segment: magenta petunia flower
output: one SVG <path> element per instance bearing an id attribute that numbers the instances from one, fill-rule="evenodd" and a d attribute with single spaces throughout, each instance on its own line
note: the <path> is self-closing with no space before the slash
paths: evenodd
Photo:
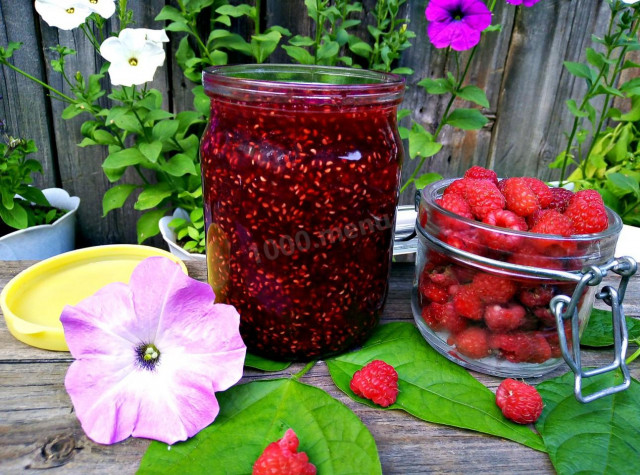
<path id="1" fill-rule="evenodd" d="M 539 2 L 541 0 L 505 0 L 507 4 L 508 3 L 514 5 L 518 5 L 522 4 L 526 7 L 530 7 Z"/>
<path id="2" fill-rule="evenodd" d="M 175 262 L 163 257 L 151 257 L 143 261 L 135 268 L 129 284 L 111 283 L 75 306 L 66 306 L 61 315 L 66 340 L 74 359 L 65 377 L 65 385 L 82 426 L 88 437 L 98 443 L 111 444 L 131 436 L 155 439 L 171 444 L 189 438 L 214 421 L 220 409 L 214 393 L 228 388 L 241 379 L 246 349 L 239 333 L 239 315 L 232 306 L 214 303 L 214 294 L 210 286 L 186 276 Z"/>
<path id="3" fill-rule="evenodd" d="M 470 49 L 480 41 L 481 32 L 491 24 L 491 13 L 487 6 L 480 0 L 430 0 L 425 12 L 426 18 L 429 22 L 427 33 L 433 45 L 437 48 L 450 47 L 458 52 Z"/>

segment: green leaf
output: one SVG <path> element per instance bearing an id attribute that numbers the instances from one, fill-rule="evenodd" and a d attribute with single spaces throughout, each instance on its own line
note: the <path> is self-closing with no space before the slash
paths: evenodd
<path id="1" fill-rule="evenodd" d="M 155 163 L 160 155 L 162 151 L 162 143 L 159 141 L 154 141 L 150 143 L 140 143 L 138 147 L 140 151 L 150 162 Z"/>
<path id="2" fill-rule="evenodd" d="M 611 184 L 614 188 L 614 192 L 616 196 L 621 197 L 631 193 L 635 195 L 636 197 L 640 197 L 640 186 L 637 180 L 630 176 L 617 172 L 607 174 L 607 179 Z"/>
<path id="3" fill-rule="evenodd" d="M 333 41 L 329 41 L 320 47 L 317 52 L 317 57 L 319 60 L 324 59 L 331 58 L 337 55 L 341 46 L 337 42 Z"/>
<path id="4" fill-rule="evenodd" d="M 428 157 L 435 155 L 442 148 L 442 144 L 434 141 L 433 135 L 428 132 L 418 123 L 414 122 L 409 133 L 409 154 L 411 159 L 413 159 L 417 156 Z"/>
<path id="5" fill-rule="evenodd" d="M 126 184 L 118 185 L 111 188 L 106 191 L 103 197 L 102 203 L 103 209 L 103 217 L 107 215 L 109 211 L 122 207 L 127 199 L 134 190 L 138 188 L 138 185 Z"/>
<path id="6" fill-rule="evenodd" d="M 593 309 L 590 316 L 588 324 L 581 337 L 581 345 L 596 347 L 610 346 L 614 344 L 613 337 L 612 314 L 610 311 L 597 309 Z M 640 338 L 640 320 L 631 317 L 627 317 L 626 322 L 630 340 L 634 340 Z"/>
<path id="7" fill-rule="evenodd" d="M 447 124 L 465 130 L 476 130 L 481 128 L 488 123 L 488 119 L 479 111 L 475 109 L 458 108 L 448 115 L 445 120 Z"/>
<path id="8" fill-rule="evenodd" d="M 28 214 L 25 208 L 15 201 L 12 209 L 8 209 L 4 206 L 0 206 L 0 219 L 5 222 L 8 226 L 18 229 L 25 229 L 28 225 Z"/>
<path id="9" fill-rule="evenodd" d="M 468 101 L 475 103 L 485 108 L 491 107 L 484 91 L 476 86 L 470 85 L 464 87 L 457 92 L 456 95 L 461 98 Z"/>
<path id="10" fill-rule="evenodd" d="M 251 45 L 252 53 L 257 62 L 260 63 L 264 62 L 274 51 L 282 37 L 281 33 L 277 31 L 271 31 L 271 32 L 259 35 L 253 35 L 251 38 Z"/>
<path id="11" fill-rule="evenodd" d="M 139 121 L 132 112 L 127 112 L 113 118 L 113 121 L 117 127 L 124 130 L 128 132 L 142 134 L 143 130 L 142 126 Z"/>
<path id="12" fill-rule="evenodd" d="M 120 168 L 140 164 L 144 162 L 145 158 L 137 148 L 127 148 L 108 155 L 102 165 L 103 169 L 106 168 L 112 169 L 113 168 Z"/>
<path id="13" fill-rule="evenodd" d="M 578 77 L 586 79 L 589 85 L 593 81 L 593 77 L 591 69 L 587 65 L 580 63 L 568 61 L 564 61 L 564 65 L 571 74 Z"/>
<path id="14" fill-rule="evenodd" d="M 454 88 L 450 81 L 444 78 L 433 79 L 429 78 L 426 78 L 417 83 L 417 85 L 423 87 L 430 94 L 439 95 L 453 92 Z"/>
<path id="15" fill-rule="evenodd" d="M 601 53 L 597 52 L 592 48 L 588 47 L 586 50 L 586 57 L 587 61 L 598 69 L 600 69 L 605 63 L 605 56 Z"/>
<path id="16" fill-rule="evenodd" d="M 172 6 L 164 6 L 161 10 L 159 14 L 155 17 L 155 21 L 159 21 L 168 20 L 176 22 L 177 21 L 184 21 L 184 18 L 181 13 L 178 9 Z"/>
<path id="17" fill-rule="evenodd" d="M 553 465 L 559 475 L 580 473 L 622 475 L 636 471 L 640 454 L 640 384 L 632 378 L 630 389 L 585 404 L 580 404 L 573 395 L 574 376 L 571 372 L 564 375 L 544 382 L 537 386 L 545 405 L 542 415 L 536 424 L 536 428 L 541 434 Z M 582 380 L 583 394 L 590 394 L 602 388 L 620 384 L 622 380 L 620 373 L 607 373 L 596 377 Z"/>
<path id="18" fill-rule="evenodd" d="M 297 35 L 289 39 L 289 44 L 295 46 L 311 46 L 315 44 L 315 41 L 311 38 L 307 36 L 303 36 Z"/>
<path id="19" fill-rule="evenodd" d="M 289 57 L 301 64 L 314 64 L 315 61 L 313 56 L 305 49 L 301 47 L 295 46 L 283 45 L 282 47 L 286 52 Z"/>
<path id="20" fill-rule="evenodd" d="M 356 40 L 349 41 L 349 50 L 355 54 L 363 57 L 368 58 L 373 52 L 371 46 L 367 43 L 361 40 L 356 37 L 351 37 Z"/>
<path id="21" fill-rule="evenodd" d="M 578 107 L 575 100 L 574 99 L 570 99 L 566 101 L 566 104 L 572 114 L 577 117 L 587 117 L 588 113 L 585 111 L 581 111 Z"/>
<path id="22" fill-rule="evenodd" d="M 248 367 L 254 368 L 263 371 L 281 371 L 287 368 L 291 365 L 291 362 L 285 362 L 270 360 L 247 352 L 245 359 L 244 365 Z"/>
<path id="23" fill-rule="evenodd" d="M 51 206 L 49 202 L 43 193 L 40 189 L 33 186 L 24 186 L 19 190 L 19 194 L 27 201 L 42 206 Z"/>
<path id="24" fill-rule="evenodd" d="M 145 186 L 144 190 L 140 194 L 134 206 L 135 209 L 140 210 L 146 210 L 155 207 L 160 204 L 163 200 L 172 195 L 172 191 L 170 185 L 167 183 L 162 183 L 155 185 L 151 185 Z"/>
<path id="25" fill-rule="evenodd" d="M 167 119 L 159 122 L 154 125 L 152 133 L 154 140 L 162 142 L 166 141 L 171 138 L 174 137 L 179 127 L 179 121 L 175 120 Z"/>
<path id="26" fill-rule="evenodd" d="M 443 178 L 441 174 L 435 173 L 425 173 L 420 176 L 414 180 L 415 188 L 419 190 L 423 189 L 426 186 L 430 184 Z"/>
<path id="27" fill-rule="evenodd" d="M 410 68 L 406 67 L 400 67 L 396 68 L 391 71 L 393 74 L 406 75 L 410 75 L 414 73 L 414 70 Z"/>
<path id="28" fill-rule="evenodd" d="M 395 367 L 399 376 L 399 395 L 397 401 L 388 409 L 401 409 L 423 420 L 481 432 L 512 440 L 537 450 L 544 451 L 541 438 L 528 428 L 511 422 L 504 417 L 495 403 L 495 395 L 460 366 L 446 359 L 429 346 L 419 332 L 411 323 L 382 324 L 360 350 L 326 360 L 332 378 L 338 387 L 353 399 L 373 407 L 377 407 L 371 401 L 357 397 L 348 386 L 355 371 L 374 359 L 380 359 Z"/>
<path id="29" fill-rule="evenodd" d="M 502 25 L 500 24 L 494 24 L 496 25 L 491 25 L 487 27 L 484 31 L 485 32 L 490 32 L 501 31 L 502 29 Z"/>
<path id="30" fill-rule="evenodd" d="M 200 114 L 208 117 L 210 111 L 210 107 L 211 101 L 210 97 L 205 94 L 203 86 L 195 86 L 192 90 L 194 97 L 194 107 Z"/>
<path id="31" fill-rule="evenodd" d="M 147 239 L 159 234 L 159 221 L 167 211 L 164 209 L 157 209 L 144 213 L 138 220 L 136 224 L 138 244 L 142 243 Z"/>
<path id="32" fill-rule="evenodd" d="M 399 109 L 397 115 L 397 120 L 399 121 L 406 117 L 410 116 L 411 114 L 411 110 L 409 109 Z"/>
<path id="33" fill-rule="evenodd" d="M 255 17 L 256 13 L 256 8 L 246 4 L 241 4 L 236 6 L 230 5 L 224 5 L 216 9 L 216 13 L 236 18 L 243 16 Z"/>
<path id="34" fill-rule="evenodd" d="M 177 154 L 171 158 L 162 168 L 165 172 L 173 176 L 180 177 L 186 175 L 197 175 L 196 165 L 192 159 L 188 156 L 184 154 Z"/>
<path id="35" fill-rule="evenodd" d="M 268 444 L 281 438 L 288 428 L 293 428 L 300 441 L 299 450 L 306 452 L 310 460 L 317 468 L 319 474 L 361 474 L 374 475 L 382 473 L 374 438 L 366 427 L 350 409 L 320 389 L 289 379 L 276 379 L 239 385 L 217 395 L 221 410 L 214 423 L 189 440 L 172 446 L 170 451 L 165 443 L 152 442 L 142 460 L 138 474 L 171 474 L 178 473 L 182 475 L 212 473 L 212 464 L 230 474 L 251 474 L 253 464 Z"/>

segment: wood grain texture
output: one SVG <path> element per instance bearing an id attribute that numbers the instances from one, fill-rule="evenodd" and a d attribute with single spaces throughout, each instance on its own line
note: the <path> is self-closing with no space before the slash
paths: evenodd
<path id="1" fill-rule="evenodd" d="M 502 31 L 488 34 L 479 47 L 467 82 L 485 88 L 491 107 L 482 111 L 490 121 L 482 130 L 465 132 L 445 127 L 440 138 L 444 145 L 440 153 L 428 160 L 424 171 L 438 172 L 446 177 L 458 176 L 471 165 L 478 164 L 492 167 L 501 175 L 533 175 L 547 180 L 558 176 L 546 167 L 566 145 L 564 135 L 572 119 L 565 105 L 566 99 L 579 97 L 584 89 L 584 81 L 573 78 L 563 67 L 563 61 L 581 61 L 594 33 L 602 37 L 609 15 L 605 0 L 558 0 L 541 2 L 530 8 L 518 7 L 497 1 L 493 23 L 502 25 Z M 82 140 L 79 129 L 84 116 L 65 122 L 59 116 L 64 105 L 46 98 L 41 88 L 4 69 L 0 74 L 0 86 L 4 98 L 0 103 L 0 112 L 18 126 L 19 133 L 36 139 L 42 151 L 39 155 L 46 169 L 45 184 L 60 184 L 83 200 L 78 214 L 81 245 L 135 241 L 135 223 L 139 214 L 133 210 L 134 199 L 130 199 L 124 209 L 115 211 L 102 219 L 101 197 L 111 185 L 104 177 L 100 166 L 106 153 L 99 147 L 80 149 L 75 145 Z M 67 88 L 50 67 L 51 54 L 47 47 L 60 42 L 79 51 L 78 57 L 70 59 L 70 71 L 94 72 L 102 62 L 79 31 L 63 32 L 50 27 L 40 20 L 32 6 L 27 12 L 13 0 L 0 0 L 0 45 L 10 41 L 24 41 L 23 51 L 16 53 L 16 63 L 66 92 Z M 425 77 L 443 77 L 446 68 L 454 68 L 454 57 L 432 47 L 426 34 L 427 23 L 424 14 L 427 0 L 411 0 L 404 5 L 401 13 L 417 36 L 412 42 L 414 46 L 403 53 L 398 65 L 414 68 L 415 74 L 408 78 L 403 108 L 411 110 L 412 118 L 431 131 L 435 130 L 447 100 L 445 96 L 429 96 L 416 84 Z M 152 85 L 163 91 L 168 109 L 177 112 L 192 108 L 192 84 L 184 78 L 175 60 L 175 53 L 182 33 L 172 34 L 165 67 L 158 72 Z M 264 0 L 262 4 L 262 28 L 281 24 L 294 34 L 313 34 L 313 25 L 308 17 L 303 0 Z M 164 4 L 176 4 L 171 0 L 129 1 L 137 16 L 137 26 L 159 28 L 162 23 L 152 21 Z M 366 25 L 374 21 L 371 11 L 376 0 L 364 0 L 363 23 L 354 31 L 363 38 L 367 38 Z M 245 20 L 234 21 L 232 30 L 246 36 L 253 30 Z M 205 36 L 209 27 L 210 9 L 205 9 L 199 22 Z M 402 173 L 406 180 L 418 163 L 407 158 Z M 283 50 L 278 49 L 268 61 L 290 62 Z M 412 203 L 414 190 L 411 186 L 400 199 L 403 204 Z M 247 62 L 248 58 L 238 54 L 229 54 L 230 62 Z M 623 77 L 638 76 L 638 70 L 627 70 Z M 135 182 L 136 177 L 129 173 L 125 179 Z"/>
<path id="2" fill-rule="evenodd" d="M 69 353 L 37 350 L 12 339 L 3 320 L 0 324 L 0 472 L 4 475 L 23 473 L 28 469 L 49 469 L 48 473 L 81 474 L 111 474 L 134 473 L 149 442 L 141 439 L 129 439 L 113 446 L 101 446 L 90 441 L 83 433 L 64 387 L 64 377 L 71 360 Z M 338 390 L 331 380 L 325 363 L 320 361 L 301 381 L 321 388 L 353 410 L 374 435 L 385 474 L 452 473 L 468 474 L 523 473 L 550 474 L 554 473 L 547 456 L 516 443 L 470 431 L 423 422 L 401 411 L 375 409 L 357 403 Z M 389 293 L 382 320 L 384 324 L 393 321 L 413 321 L 410 304 L 414 267 L 410 264 L 393 264 Z M 640 276 L 636 275 L 628 287 L 625 307 L 629 315 L 640 316 Z M 269 373 L 246 369 L 242 382 L 292 375 L 301 370 L 302 364 L 296 363 L 284 371 Z M 0 262 L 0 290 L 16 274 L 33 263 L 32 262 Z M 585 350 L 583 354 L 584 365 L 601 364 L 610 357 L 607 351 Z M 190 276 L 202 280 L 206 279 L 206 269 L 203 263 L 187 262 Z M 501 379 L 472 372 L 473 376 L 494 391 Z M 549 375 L 532 380 L 536 382 L 567 372 L 565 365 Z M 640 366 L 636 362 L 631 369 L 633 377 L 640 378 Z M 614 282 L 608 277 L 602 285 Z M 212 473 L 219 473 L 213 466 Z"/>

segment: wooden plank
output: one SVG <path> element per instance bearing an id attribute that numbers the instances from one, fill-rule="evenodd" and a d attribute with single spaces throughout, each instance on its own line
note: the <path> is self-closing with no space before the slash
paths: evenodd
<path id="1" fill-rule="evenodd" d="M 84 434 L 75 415 L 62 381 L 70 362 L 68 353 L 46 352 L 28 347 L 10 338 L 4 324 L 0 322 L 0 473 L 21 473 L 26 469 L 50 468 L 55 473 L 85 474 L 90 473 L 114 474 L 135 472 L 149 442 L 142 439 L 129 439 L 119 444 L 104 446 L 93 443 Z M 400 411 L 385 411 L 358 404 L 337 389 L 331 380 L 325 363 L 321 361 L 302 378 L 302 382 L 321 388 L 353 410 L 374 435 L 384 474 L 428 473 L 554 473 L 547 456 L 516 443 L 469 431 L 423 422 Z M 414 269 L 412 264 L 393 264 L 389 295 L 383 316 L 383 323 L 391 321 L 412 321 L 409 299 Z M 627 289 L 626 308 L 630 314 L 640 315 L 640 276 L 636 275 Z M 302 364 L 296 363 L 284 371 L 266 374 L 255 370 L 246 370 L 242 383 L 268 378 L 288 377 L 301 370 Z M 0 289 L 18 272 L 33 262 L 1 262 L 0 267 Z M 602 364 L 609 356 L 603 351 L 585 350 L 583 354 L 585 365 Z M 201 280 L 206 279 L 206 267 L 202 262 L 186 262 L 190 275 Z M 474 372 L 470 373 L 493 391 L 501 379 Z M 536 378 L 534 383 L 563 373 L 568 369 L 564 366 L 543 378 Z M 640 366 L 632 365 L 631 372 L 634 377 L 640 377 Z M 607 277 L 605 284 L 615 282 Z"/>
<path id="2" fill-rule="evenodd" d="M 40 161 L 43 167 L 43 174 L 35 177 L 35 184 L 40 187 L 49 187 L 56 186 L 56 172 L 50 134 L 51 134 L 49 110 L 46 97 L 42 87 L 4 66 L 0 71 L 0 91 L 2 95 L 0 102 L 0 118 L 5 121 L 9 134 L 16 137 L 34 140 L 38 148 L 38 153 L 31 157 Z M 4 46 L 13 41 L 23 43 L 21 49 L 15 53 L 11 61 L 15 66 L 39 79 L 44 77 L 43 61 L 39 46 L 39 33 L 36 29 L 36 22 L 33 9 L 24 7 L 20 2 L 0 0 L 0 44 Z"/>
<path id="3" fill-rule="evenodd" d="M 602 35 L 609 17 L 608 7 L 604 1 L 581 0 L 573 2 L 541 2 L 530 9 L 520 9 L 512 35 L 498 107 L 488 163 L 502 176 L 527 175 L 547 179 L 556 176 L 546 167 L 567 144 L 563 133 L 569 130 L 572 118 L 565 105 L 567 99 L 581 96 L 585 88 L 583 80 L 574 78 L 563 68 L 563 60 L 575 61 L 583 59 L 584 49 L 591 44 L 591 33 Z"/>

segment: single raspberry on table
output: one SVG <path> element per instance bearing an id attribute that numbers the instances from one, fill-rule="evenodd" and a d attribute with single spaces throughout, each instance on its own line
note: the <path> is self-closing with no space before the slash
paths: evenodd
<path id="1" fill-rule="evenodd" d="M 507 209 L 512 211 L 518 215 L 524 217 L 532 215 L 537 210 L 542 209 L 537 197 L 524 178 L 515 177 L 506 179 L 503 190 L 506 206 Z"/>
<path id="2" fill-rule="evenodd" d="M 465 199 L 469 204 L 473 214 L 477 219 L 482 220 L 492 211 L 498 209 L 504 209 L 505 205 L 505 198 L 495 185 L 491 182 L 487 180 L 469 180 L 465 190 Z"/>
<path id="3" fill-rule="evenodd" d="M 538 199 L 541 208 L 547 208 L 553 201 L 554 197 L 549 186 L 541 180 L 537 178 L 531 177 L 524 177 L 525 181 L 529 187 L 534 193 Z"/>
<path id="4" fill-rule="evenodd" d="M 555 209 L 563 214 L 568 205 L 570 200 L 574 193 L 570 190 L 563 188 L 550 187 L 550 191 L 553 198 L 551 203 L 546 207 L 550 209 Z"/>
<path id="5" fill-rule="evenodd" d="M 487 305 L 484 312 L 484 319 L 485 323 L 490 330 L 494 332 L 508 332 L 519 328 L 525 321 L 526 312 L 523 306 L 513 303 L 506 305 L 495 304 Z"/>
<path id="6" fill-rule="evenodd" d="M 496 404 L 501 410 L 505 417 L 519 424 L 527 424 L 534 423 L 540 416 L 543 410 L 544 404 L 542 398 L 535 387 L 529 385 L 523 382 L 517 381 L 509 378 L 502 381 L 497 390 L 496 395 Z"/>
<path id="7" fill-rule="evenodd" d="M 288 429 L 281 440 L 270 443 L 253 465 L 252 475 L 271 475 L 276 474 L 299 475 L 315 475 L 317 471 L 315 466 L 308 461 L 308 456 L 303 452 L 297 452 L 299 444 L 298 438 L 293 429 Z"/>
<path id="8" fill-rule="evenodd" d="M 517 292 L 518 287 L 512 278 L 502 276 L 485 272 L 478 272 L 473 278 L 471 285 L 473 289 L 483 302 L 488 303 L 508 303 Z"/>
<path id="9" fill-rule="evenodd" d="M 585 234 L 598 233 L 608 228 L 608 218 L 606 210 L 601 197 L 597 191 L 593 190 L 582 190 L 575 193 L 569 202 L 568 207 L 563 214 L 571 220 L 575 234 Z"/>
<path id="10" fill-rule="evenodd" d="M 464 175 L 464 178 L 475 179 L 483 179 L 488 180 L 498 186 L 498 178 L 496 172 L 493 171 L 480 166 L 473 166 L 467 170 Z"/>
<path id="11" fill-rule="evenodd" d="M 398 393 L 398 375 L 396 371 L 392 366 L 381 360 L 374 360 L 355 373 L 352 378 L 350 384 L 351 390 L 358 396 L 371 400 L 375 403 L 383 407 L 387 407 L 396 401 Z"/>
<path id="12" fill-rule="evenodd" d="M 490 349 L 488 333 L 486 330 L 480 327 L 470 327 L 455 335 L 452 338 L 452 342 L 455 346 L 457 351 L 461 354 L 474 359 L 480 359 L 490 355 Z"/>

